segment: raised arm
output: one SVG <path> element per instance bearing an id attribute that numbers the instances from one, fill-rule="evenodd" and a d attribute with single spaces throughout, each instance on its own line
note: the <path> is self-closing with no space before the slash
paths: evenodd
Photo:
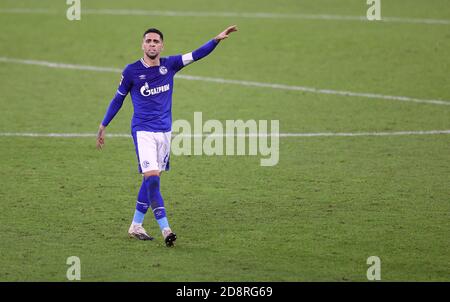
<path id="1" fill-rule="evenodd" d="M 220 33 L 215 37 L 199 48 L 190 53 L 182 55 L 182 60 L 183 66 L 178 67 L 181 68 L 186 66 L 195 61 L 197 61 L 205 57 L 211 53 L 215 48 L 219 42 L 229 37 L 230 33 L 237 31 L 237 25 L 232 25 L 234 26 L 230 26 Z"/>
<path id="2" fill-rule="evenodd" d="M 238 30 L 236 25 L 232 25 L 234 26 L 230 26 L 224 30 L 224 31 L 217 35 L 214 39 L 217 43 L 229 37 L 229 34 Z"/>

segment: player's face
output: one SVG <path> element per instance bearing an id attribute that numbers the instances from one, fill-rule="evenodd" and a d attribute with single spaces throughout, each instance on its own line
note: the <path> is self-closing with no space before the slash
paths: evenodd
<path id="1" fill-rule="evenodd" d="M 160 37 L 159 34 L 155 33 L 147 33 L 144 37 L 143 39 L 142 48 L 146 56 L 147 56 L 151 59 L 154 59 L 159 56 L 159 55 L 163 49 L 163 42 Z"/>

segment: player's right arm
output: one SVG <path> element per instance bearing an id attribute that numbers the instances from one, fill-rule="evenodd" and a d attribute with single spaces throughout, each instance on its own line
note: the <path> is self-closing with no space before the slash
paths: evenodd
<path id="1" fill-rule="evenodd" d="M 96 145 L 98 149 L 102 149 L 105 142 L 105 130 L 106 128 L 121 108 L 125 99 L 127 95 L 131 89 L 132 83 L 131 78 L 128 74 L 127 68 L 126 67 L 122 74 L 122 77 L 118 88 L 114 97 L 111 101 L 105 115 L 103 120 L 99 126 L 97 137 Z"/>

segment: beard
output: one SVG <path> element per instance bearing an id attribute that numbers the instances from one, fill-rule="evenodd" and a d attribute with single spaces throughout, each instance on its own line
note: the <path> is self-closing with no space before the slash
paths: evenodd
<path id="1" fill-rule="evenodd" d="M 152 60 L 154 60 L 158 55 L 159 54 L 154 54 L 146 53 L 147 57 L 148 57 Z"/>

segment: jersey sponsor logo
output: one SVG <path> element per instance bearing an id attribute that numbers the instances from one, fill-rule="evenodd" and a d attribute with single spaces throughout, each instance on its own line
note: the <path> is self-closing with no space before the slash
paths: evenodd
<path id="1" fill-rule="evenodd" d="M 159 69 L 160 74 L 163 75 L 167 74 L 168 71 L 166 67 L 164 66 L 160 66 Z"/>
<path id="2" fill-rule="evenodd" d="M 147 82 L 141 87 L 140 91 L 143 96 L 147 96 L 154 95 L 164 92 L 168 91 L 170 88 L 170 84 L 162 85 L 164 86 L 159 86 L 154 88 L 150 88 Z"/>

